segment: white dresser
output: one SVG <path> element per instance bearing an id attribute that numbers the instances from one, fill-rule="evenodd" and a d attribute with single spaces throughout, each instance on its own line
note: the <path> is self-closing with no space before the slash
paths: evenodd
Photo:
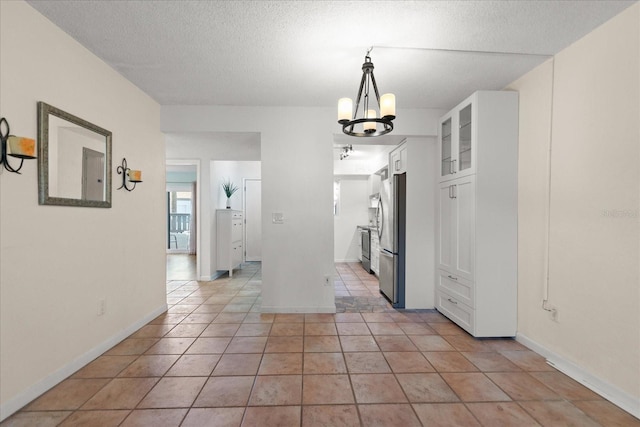
<path id="1" fill-rule="evenodd" d="M 239 267 L 243 260 L 243 226 L 244 220 L 242 211 L 227 209 L 221 209 L 216 211 L 217 231 L 217 270 L 228 270 L 231 278 L 234 270 L 233 269 Z"/>

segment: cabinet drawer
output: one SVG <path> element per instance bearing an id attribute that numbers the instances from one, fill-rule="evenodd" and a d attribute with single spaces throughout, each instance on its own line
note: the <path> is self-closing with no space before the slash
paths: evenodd
<path id="1" fill-rule="evenodd" d="M 443 270 L 439 270 L 437 286 L 438 288 L 459 300 L 470 307 L 475 307 L 474 290 L 474 284 L 460 277 L 455 276 Z"/>
<path id="2" fill-rule="evenodd" d="M 234 243 L 233 245 L 232 252 L 232 265 L 234 266 L 238 265 L 242 263 L 243 257 L 243 251 L 242 244 L 238 243 Z"/>
<path id="3" fill-rule="evenodd" d="M 242 240 L 242 220 L 240 219 L 234 219 L 232 222 L 232 231 L 231 240 L 233 241 L 237 241 Z"/>
<path id="4" fill-rule="evenodd" d="M 461 301 L 441 290 L 438 290 L 436 294 L 436 305 L 439 311 L 468 332 L 473 335 L 474 333 L 475 311 L 461 302 Z"/>

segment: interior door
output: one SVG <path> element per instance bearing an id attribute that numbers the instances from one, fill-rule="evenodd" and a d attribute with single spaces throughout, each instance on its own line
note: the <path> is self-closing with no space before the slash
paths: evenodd
<path id="1" fill-rule="evenodd" d="M 453 269 L 452 273 L 457 276 L 473 281 L 475 274 L 475 176 L 469 176 L 455 180 L 453 210 L 455 242 L 453 256 Z"/>
<path id="2" fill-rule="evenodd" d="M 245 206 L 245 261 L 261 261 L 261 244 L 262 240 L 261 229 L 261 180 L 253 179 L 246 179 L 244 184 Z"/>
<path id="3" fill-rule="evenodd" d="M 439 185 L 439 206 L 438 219 L 439 223 L 438 244 L 438 266 L 439 268 L 451 273 L 453 272 L 452 260 L 452 245 L 453 239 L 452 230 L 452 190 L 450 181 Z"/>
<path id="4" fill-rule="evenodd" d="M 83 147 L 82 172 L 82 199 L 85 200 L 104 201 L 105 184 L 104 168 L 105 155 L 103 153 Z"/>

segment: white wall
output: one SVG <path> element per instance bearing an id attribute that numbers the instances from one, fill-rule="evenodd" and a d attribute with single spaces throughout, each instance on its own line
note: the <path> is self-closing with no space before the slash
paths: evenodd
<path id="1" fill-rule="evenodd" d="M 333 286 L 324 286 L 324 277 L 334 271 L 332 197 L 333 163 L 333 134 L 340 131 L 333 108 L 299 108 L 198 106 L 164 106 L 162 110 L 162 130 L 170 133 L 193 132 L 261 132 L 263 240 L 263 311 L 335 311 Z M 399 134 L 414 135 L 436 135 L 439 110 L 399 110 L 396 129 Z M 271 217 L 274 212 L 284 212 L 285 224 L 272 224 Z"/>
<path id="2" fill-rule="evenodd" d="M 166 171 L 166 183 L 192 183 L 197 181 L 197 172 L 172 172 Z"/>
<path id="3" fill-rule="evenodd" d="M 640 230 L 638 217 L 640 208 L 640 5 L 636 4 L 558 54 L 554 59 L 538 67 L 508 87 L 520 92 L 519 194 L 518 328 L 521 339 L 547 352 L 560 363 L 624 408 L 640 417 Z M 541 308 L 544 293 L 547 255 L 549 262 L 549 303 L 558 311 L 558 322 L 552 321 L 550 314 Z M 550 140 L 552 144 L 550 179 L 548 157 Z M 550 199 L 550 229 L 545 221 Z"/>
<path id="4" fill-rule="evenodd" d="M 118 186 L 115 168 L 125 155 L 131 166 L 143 171 L 146 180 L 132 192 L 114 191 L 111 209 L 47 206 L 38 206 L 37 161 L 26 161 L 21 175 L 0 171 L 0 418 L 6 417 L 166 309 L 164 236 L 165 222 L 164 175 L 164 143 L 160 128 L 159 105 L 21 0 L 0 3 L 0 110 L 15 134 L 35 138 L 37 133 L 36 102 L 43 101 L 113 132 L 114 189 Z M 106 314 L 97 317 L 99 299 L 106 300 Z"/>
<path id="5" fill-rule="evenodd" d="M 369 221 L 368 209 L 369 201 L 367 177 L 359 176 L 342 176 L 336 178 L 340 183 L 340 205 L 338 215 L 334 217 L 334 258 L 335 262 L 357 262 L 361 251 L 360 240 L 360 232 L 357 228 L 358 225 L 367 225 Z"/>
<path id="6" fill-rule="evenodd" d="M 408 231 L 406 238 L 405 285 L 405 308 L 410 309 L 423 309 L 434 308 L 435 304 L 435 231 L 436 219 L 438 155 L 436 138 L 408 138 L 406 142 L 407 146 L 407 186 L 406 227 Z"/>
<path id="7" fill-rule="evenodd" d="M 261 179 L 261 163 L 257 161 L 211 161 L 211 187 L 212 191 L 211 196 L 213 203 L 213 209 L 226 209 L 227 196 L 222 188 L 222 183 L 229 180 L 238 187 L 238 191 L 234 193 L 231 199 L 231 208 L 237 210 L 243 210 L 244 196 L 243 179 Z"/>

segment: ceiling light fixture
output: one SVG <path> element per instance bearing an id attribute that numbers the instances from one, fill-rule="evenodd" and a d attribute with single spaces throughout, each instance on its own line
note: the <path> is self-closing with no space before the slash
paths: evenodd
<path id="1" fill-rule="evenodd" d="M 353 150 L 352 145 L 348 145 L 342 148 L 342 153 L 340 153 L 340 160 L 343 160 L 349 156 L 350 152 L 354 151 Z"/>
<path id="2" fill-rule="evenodd" d="M 384 94 L 380 97 L 373 71 L 374 67 L 369 54 L 373 48 L 372 46 L 367 52 L 362 68 L 363 73 L 358 92 L 356 101 L 355 112 L 353 109 L 353 103 L 351 98 L 341 98 L 338 102 L 338 123 L 342 125 L 343 132 L 348 135 L 358 137 L 370 137 L 384 135 L 393 130 L 393 120 L 396 118 L 395 113 L 395 95 L 390 93 Z M 369 93 L 371 84 L 373 86 L 375 97 L 380 113 L 380 118 L 377 117 L 377 113 L 374 108 L 370 108 L 369 99 Z M 362 116 L 358 119 L 358 115 L 361 99 L 363 103 Z M 355 125 L 363 124 L 362 133 L 356 130 Z M 382 125 L 382 129 L 378 129 L 378 124 Z"/>

